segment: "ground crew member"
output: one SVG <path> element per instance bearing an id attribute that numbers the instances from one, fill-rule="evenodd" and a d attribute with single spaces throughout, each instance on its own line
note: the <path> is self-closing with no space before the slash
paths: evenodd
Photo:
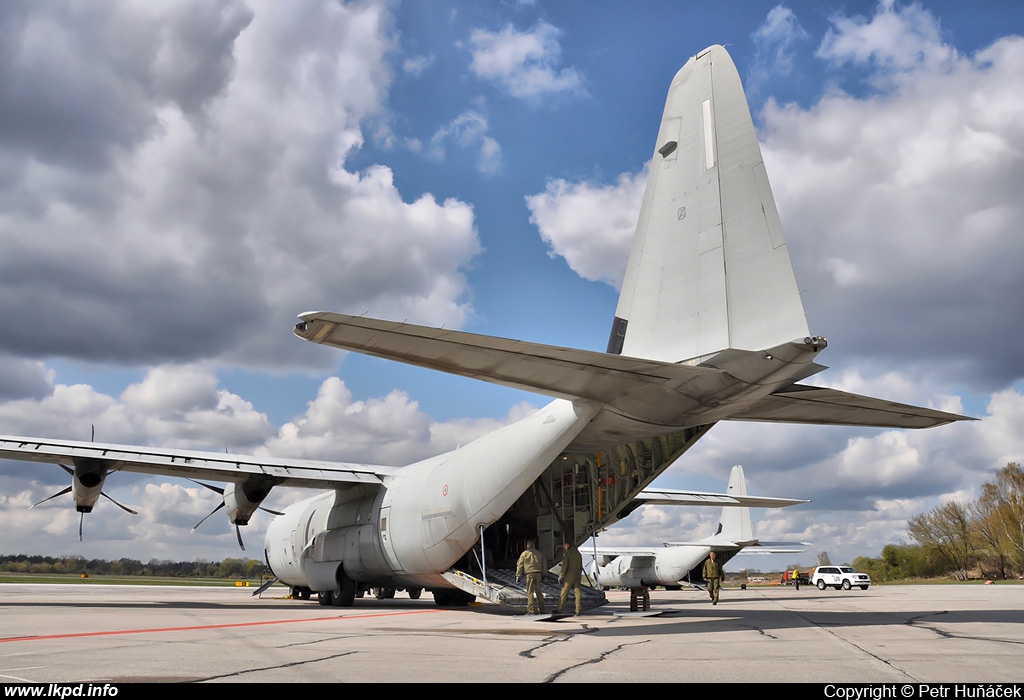
<path id="1" fill-rule="evenodd" d="M 716 560 L 716 554 L 713 550 L 703 565 L 702 575 L 707 584 L 707 590 L 714 606 L 718 604 L 721 582 L 723 575 L 722 566 Z"/>
<path id="2" fill-rule="evenodd" d="M 524 574 L 526 576 L 527 614 L 544 614 L 544 608 L 543 595 L 541 589 L 541 583 L 543 575 L 547 568 L 543 555 L 535 547 L 534 540 L 528 540 L 527 549 L 523 551 L 517 562 L 516 577 L 517 583 Z"/>
<path id="3" fill-rule="evenodd" d="M 800 584 L 800 574 L 798 569 L 794 567 L 793 575 L 792 575 L 795 587 L 795 590 L 799 590 Z"/>
<path id="4" fill-rule="evenodd" d="M 567 542 L 564 544 L 565 552 L 562 562 L 559 579 L 562 585 L 558 606 L 556 612 L 561 612 L 566 602 L 569 591 L 573 588 L 575 599 L 575 616 L 580 616 L 582 611 L 582 601 L 581 580 L 583 569 L 582 556 L 576 547 Z"/>

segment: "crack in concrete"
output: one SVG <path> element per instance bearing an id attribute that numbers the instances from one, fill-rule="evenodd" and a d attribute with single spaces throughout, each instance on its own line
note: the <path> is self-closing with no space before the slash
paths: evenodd
<path id="1" fill-rule="evenodd" d="M 940 615 L 947 615 L 950 611 L 942 611 L 940 612 L 930 613 L 926 614 L 906 620 L 904 624 L 919 629 L 924 629 L 946 639 L 953 639 L 975 641 L 984 641 L 1014 645 L 1024 645 L 1024 641 L 994 637 L 958 634 L 945 630 L 940 629 L 929 624 L 924 620 Z"/>
<path id="2" fill-rule="evenodd" d="M 577 632 L 561 632 L 550 635 L 538 645 L 519 652 L 519 656 L 526 658 L 534 658 L 534 652 L 538 651 L 558 642 L 568 641 L 578 634 L 588 634 L 597 632 L 597 630 L 586 625 L 583 625 L 583 629 Z"/>
<path id="3" fill-rule="evenodd" d="M 771 639 L 779 639 L 779 637 L 771 634 L 762 628 L 752 625 L 741 625 L 750 630 L 756 631 L 758 633 Z"/>
<path id="4" fill-rule="evenodd" d="M 624 643 L 603 652 L 594 658 L 566 667 L 544 679 L 541 683 L 553 683 L 570 671 L 584 666 L 596 664 L 601 662 L 611 655 L 629 646 L 639 645 L 648 643 L 651 640 L 644 640 L 639 642 Z"/>
<path id="5" fill-rule="evenodd" d="M 355 651 L 347 651 L 347 652 L 311 659 L 286 663 L 270 666 L 246 669 L 231 673 L 201 678 L 194 678 L 191 682 L 201 682 L 225 679 L 230 678 L 237 678 L 252 673 L 295 667 L 315 663 L 332 660 L 359 653 Z"/>

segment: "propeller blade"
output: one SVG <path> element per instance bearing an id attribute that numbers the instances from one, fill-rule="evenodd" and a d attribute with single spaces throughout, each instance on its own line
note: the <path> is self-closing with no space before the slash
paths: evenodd
<path id="1" fill-rule="evenodd" d="M 236 522 L 235 527 L 237 540 L 240 547 L 242 551 L 246 551 L 243 543 L 239 525 Z"/>
<path id="2" fill-rule="evenodd" d="M 272 510 L 268 508 L 260 506 L 259 509 L 279 517 L 285 513 L 273 510 Z"/>
<path id="3" fill-rule="evenodd" d="M 72 488 L 73 487 L 69 486 L 59 492 L 52 495 L 30 506 L 31 509 L 45 502 L 71 492 Z"/>
<path id="4" fill-rule="evenodd" d="M 196 480 L 192 479 L 187 479 L 198 485 L 202 486 L 223 496 L 225 489 L 212 485 Z"/>
<path id="5" fill-rule="evenodd" d="M 83 540 L 84 513 L 83 511 L 80 515 L 79 539 L 81 543 Z"/>
<path id="6" fill-rule="evenodd" d="M 106 498 L 113 503 L 125 511 L 129 513 L 134 515 L 138 515 L 138 512 L 118 502 L 114 499 L 102 491 L 100 495 Z"/>
<path id="7" fill-rule="evenodd" d="M 190 532 L 194 532 L 203 522 L 210 517 L 215 513 L 226 506 L 223 500 L 217 507 L 195 525 Z"/>

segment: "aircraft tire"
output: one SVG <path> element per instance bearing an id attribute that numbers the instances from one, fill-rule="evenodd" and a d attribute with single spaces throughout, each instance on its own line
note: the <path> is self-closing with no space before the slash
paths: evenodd
<path id="1" fill-rule="evenodd" d="M 821 579 L 819 579 L 816 585 L 819 590 L 823 591 L 826 589 L 826 585 L 824 581 Z"/>
<path id="2" fill-rule="evenodd" d="M 351 607 L 354 603 L 357 585 L 356 582 L 351 579 L 341 570 L 339 570 L 338 578 L 341 588 L 333 593 L 334 598 L 332 602 L 335 607 Z"/>
<path id="3" fill-rule="evenodd" d="M 333 603 L 334 595 L 334 591 L 321 591 L 317 593 L 318 603 L 322 606 L 331 606 Z"/>
<path id="4" fill-rule="evenodd" d="M 422 593 L 423 588 L 412 588 L 407 591 L 409 598 L 415 600 L 420 598 Z"/>

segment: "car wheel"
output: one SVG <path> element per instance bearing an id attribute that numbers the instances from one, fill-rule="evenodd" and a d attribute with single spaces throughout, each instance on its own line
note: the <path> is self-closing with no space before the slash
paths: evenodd
<path id="1" fill-rule="evenodd" d="M 848 591 L 852 588 L 851 584 L 849 580 L 843 580 L 842 585 L 842 589 Z"/>
<path id="2" fill-rule="evenodd" d="M 826 590 L 826 585 L 824 581 L 825 580 L 819 579 L 816 584 L 817 588 L 822 591 Z"/>

